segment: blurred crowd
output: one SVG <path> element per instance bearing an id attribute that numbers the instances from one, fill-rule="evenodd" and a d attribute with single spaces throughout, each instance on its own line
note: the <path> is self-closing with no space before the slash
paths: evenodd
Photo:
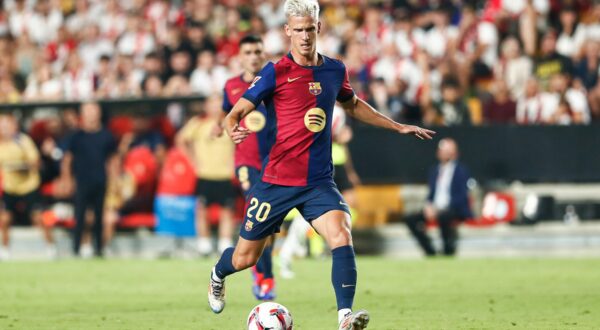
<path id="1" fill-rule="evenodd" d="M 383 112 L 399 120 L 436 125 L 499 123 L 537 124 L 586 124 L 600 117 L 600 90 L 598 83 L 600 40 L 600 5 L 594 5 L 591 0 L 470 0 L 414 0 L 352 1 L 320 0 L 322 28 L 318 51 L 329 56 L 343 59 L 347 65 L 355 91 Z M 269 59 L 275 60 L 288 51 L 287 41 L 281 27 L 285 22 L 283 1 L 273 0 L 172 0 L 5 0 L 0 13 L 0 102 L 68 100 L 157 96 L 199 95 L 205 97 L 220 93 L 227 78 L 240 72 L 239 62 L 236 57 L 239 40 L 248 33 L 262 35 Z"/>
<path id="2" fill-rule="evenodd" d="M 79 255 L 81 246 L 92 252 L 85 222 L 93 223 L 94 251 L 101 255 L 102 246 L 109 243 L 120 220 L 131 214 L 153 214 L 154 199 L 164 173 L 177 172 L 181 163 L 168 161 L 186 158 L 185 132 L 199 129 L 186 129 L 186 113 L 195 115 L 188 126 L 199 120 L 215 121 L 221 112 L 224 81 L 243 72 L 237 55 L 240 39 L 249 34 L 261 35 L 268 60 L 276 61 L 288 51 L 288 41 L 281 27 L 286 22 L 282 1 L 270 0 L 172 0 L 5 0 L 0 9 L 0 103 L 70 101 L 84 101 L 81 109 L 53 109 L 47 104 L 25 115 L 0 115 L 0 164 L 3 190 L 0 217 L 0 260 L 7 254 L 10 224 L 30 221 L 42 227 L 50 255 L 56 255 L 51 229 L 64 219 L 81 219 L 65 226 L 75 228 L 73 252 Z M 385 114 L 399 121 L 437 126 L 495 124 L 544 125 L 588 124 L 600 120 L 600 6 L 585 0 L 515 0 L 465 1 L 424 0 L 352 1 L 320 0 L 322 24 L 318 52 L 344 60 L 355 92 Z M 121 112 L 101 111 L 99 104 L 86 102 L 91 99 L 153 98 L 199 96 L 198 101 L 186 103 L 171 99 L 165 109 L 159 103 L 131 116 Z M 192 167 L 188 179 L 171 175 L 170 190 L 177 190 L 191 181 L 189 194 L 193 194 L 196 175 Z M 143 221 L 132 226 L 154 226 Z M 232 156 L 226 152 L 215 152 L 220 157 Z M 168 150 L 174 145 L 183 155 Z M 27 134 L 19 132 L 23 125 Z"/>

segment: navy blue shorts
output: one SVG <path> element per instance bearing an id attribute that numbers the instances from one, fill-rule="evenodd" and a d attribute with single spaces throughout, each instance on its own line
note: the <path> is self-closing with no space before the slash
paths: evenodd
<path id="1" fill-rule="evenodd" d="M 246 198 L 251 189 L 255 184 L 259 182 L 261 177 L 260 174 L 261 170 L 254 167 L 248 166 L 241 166 L 236 168 L 236 175 L 241 187 L 244 197 Z"/>
<path id="2" fill-rule="evenodd" d="M 278 232 L 285 216 L 293 209 L 297 208 L 304 218 L 309 222 L 332 210 L 340 210 L 350 214 L 349 209 L 342 196 L 333 182 L 314 186 L 300 187 L 283 186 L 266 183 L 261 180 L 251 188 L 246 200 L 244 223 L 240 230 L 240 236 L 247 240 L 259 240 Z"/>

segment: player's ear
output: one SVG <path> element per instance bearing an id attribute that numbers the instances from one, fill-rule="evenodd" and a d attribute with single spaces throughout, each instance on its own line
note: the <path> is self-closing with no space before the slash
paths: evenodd
<path id="1" fill-rule="evenodd" d="M 317 24 L 317 34 L 320 34 L 321 28 L 321 21 L 318 21 Z"/>
<path id="2" fill-rule="evenodd" d="M 290 28 L 288 24 L 285 24 L 284 26 L 285 34 L 288 36 L 286 37 L 291 37 L 291 32 Z"/>

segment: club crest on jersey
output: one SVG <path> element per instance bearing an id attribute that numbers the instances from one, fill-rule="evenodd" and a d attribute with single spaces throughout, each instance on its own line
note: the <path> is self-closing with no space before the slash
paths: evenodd
<path id="1" fill-rule="evenodd" d="M 325 127 L 327 121 L 326 114 L 324 110 L 320 108 L 313 108 L 309 110 L 305 113 L 304 121 L 305 125 L 308 130 L 315 133 L 322 131 Z"/>
<path id="2" fill-rule="evenodd" d="M 322 90 L 320 83 L 321 82 L 309 82 L 309 92 L 314 95 L 318 95 L 321 94 Z"/>
<path id="3" fill-rule="evenodd" d="M 253 223 L 249 220 L 247 220 L 245 224 L 245 227 L 244 227 L 246 231 L 251 231 L 253 227 Z"/>

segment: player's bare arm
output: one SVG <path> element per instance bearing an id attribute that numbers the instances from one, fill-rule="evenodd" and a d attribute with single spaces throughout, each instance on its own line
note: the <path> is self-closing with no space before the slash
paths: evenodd
<path id="1" fill-rule="evenodd" d="M 401 134 L 410 134 L 422 140 L 430 140 L 437 132 L 412 125 L 401 124 L 394 121 L 376 110 L 363 100 L 356 96 L 352 98 L 341 104 L 347 114 L 361 121 L 371 125 L 388 129 L 395 131 Z"/>
<path id="2" fill-rule="evenodd" d="M 228 134 L 234 143 L 238 144 L 245 140 L 246 137 L 250 134 L 250 130 L 246 128 L 240 126 L 239 124 L 242 119 L 256 108 L 254 104 L 248 100 L 242 97 L 234 106 L 230 113 L 226 117 L 224 121 L 225 128 Z"/>
<path id="3" fill-rule="evenodd" d="M 216 123 L 211 132 L 211 136 L 214 137 L 221 137 L 223 133 L 224 129 L 224 120 L 226 116 L 226 112 L 222 112 L 217 123 Z"/>

